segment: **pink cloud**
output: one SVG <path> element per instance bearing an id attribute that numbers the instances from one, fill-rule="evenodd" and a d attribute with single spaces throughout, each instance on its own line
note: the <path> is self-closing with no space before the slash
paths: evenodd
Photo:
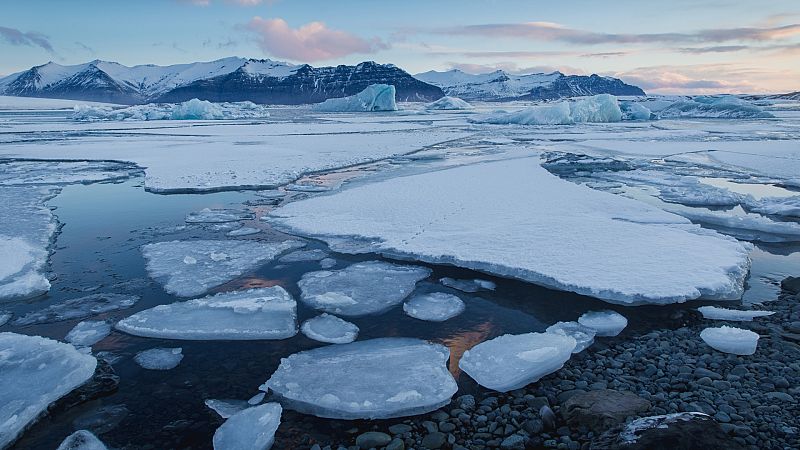
<path id="1" fill-rule="evenodd" d="M 352 54 L 359 54 L 372 53 L 389 47 L 378 38 L 365 39 L 343 31 L 330 29 L 322 22 L 312 22 L 294 29 L 290 27 L 286 21 L 280 18 L 266 19 L 255 17 L 247 25 L 247 29 L 255 33 L 260 47 L 267 53 L 276 57 L 308 62 L 338 58 Z"/>

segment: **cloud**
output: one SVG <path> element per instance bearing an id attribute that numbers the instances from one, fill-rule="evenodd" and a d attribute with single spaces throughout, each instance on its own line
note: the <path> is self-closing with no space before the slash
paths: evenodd
<path id="1" fill-rule="evenodd" d="M 737 52 L 740 51 L 750 49 L 750 47 L 745 45 L 728 45 L 724 46 L 696 47 L 684 48 L 680 48 L 676 50 L 681 53 L 694 54 L 719 53 Z"/>
<path id="2" fill-rule="evenodd" d="M 249 7 L 256 6 L 263 4 L 271 5 L 275 3 L 280 0 L 225 0 L 225 3 L 235 4 L 241 6 Z M 209 6 L 212 4 L 212 0 L 177 0 L 181 3 L 187 3 L 196 6 Z"/>
<path id="3" fill-rule="evenodd" d="M 26 46 L 39 47 L 51 54 L 55 55 L 56 53 L 47 36 L 37 32 L 23 32 L 17 29 L 0 26 L 0 38 L 1 38 L 12 45 L 19 46 Z"/>
<path id="4" fill-rule="evenodd" d="M 258 43 L 264 52 L 277 57 L 308 62 L 338 58 L 352 54 L 374 53 L 380 50 L 388 48 L 387 44 L 377 38 L 365 39 L 343 31 L 330 29 L 322 22 L 312 22 L 295 29 L 291 28 L 286 21 L 280 18 L 266 19 L 255 17 L 245 26 L 248 30 L 256 34 Z"/>
<path id="5" fill-rule="evenodd" d="M 742 69 L 730 64 L 710 64 L 708 65 L 678 66 L 662 66 L 642 67 L 627 71 L 609 74 L 627 82 L 638 86 L 651 93 L 670 94 L 730 93 L 752 93 L 758 90 L 751 80 L 754 75 L 759 76 L 750 69 Z"/>

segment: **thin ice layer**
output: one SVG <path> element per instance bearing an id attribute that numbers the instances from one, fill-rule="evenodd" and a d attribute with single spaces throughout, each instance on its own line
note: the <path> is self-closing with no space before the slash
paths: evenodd
<path id="1" fill-rule="evenodd" d="M 137 313 L 118 322 L 116 328 L 132 335 L 158 338 L 188 340 L 238 340 L 283 339 L 294 336 L 297 332 L 296 317 L 296 303 L 289 293 L 279 286 L 221 293 L 203 298 L 157 306 Z"/>
<path id="2" fill-rule="evenodd" d="M 575 339 L 571 337 L 552 333 L 529 333 L 518 335 L 507 334 L 481 343 L 463 353 L 458 366 L 481 385 L 489 389 L 504 392 L 521 388 L 561 368 L 570 357 L 576 345 Z"/>
<path id="3" fill-rule="evenodd" d="M 202 210 L 190 213 L 186 216 L 185 221 L 188 223 L 219 223 L 236 222 L 242 220 L 250 220 L 255 218 L 255 215 L 251 212 L 246 210 L 230 209 L 218 209 L 204 208 Z"/>
<path id="4" fill-rule="evenodd" d="M 749 265 L 749 245 L 690 224 L 688 220 L 638 201 L 580 186 L 552 175 L 540 166 L 538 158 L 523 158 L 466 166 L 392 179 L 350 188 L 331 195 L 300 200 L 274 210 L 270 216 L 273 223 L 292 232 L 322 238 L 336 250 L 351 251 L 354 241 L 360 250 L 386 253 L 433 263 L 451 264 L 588 295 L 621 304 L 672 303 L 700 297 L 721 298 L 740 298 Z"/>
<path id="5" fill-rule="evenodd" d="M 104 321 L 81 321 L 66 335 L 65 340 L 77 347 L 90 347 L 103 339 L 111 333 L 111 325 Z"/>
<path id="6" fill-rule="evenodd" d="M 154 370 L 169 370 L 175 368 L 183 360 L 182 348 L 154 348 L 137 353 L 134 357 L 135 362 L 145 369 Z"/>
<path id="7" fill-rule="evenodd" d="M 184 297 L 200 295 L 215 287 L 232 280 L 272 260 L 285 251 L 301 247 L 302 243 L 291 240 L 267 243 L 245 240 L 196 240 L 194 241 L 173 241 L 148 244 L 142 247 L 142 253 L 147 261 L 146 268 L 150 276 L 163 284 L 167 292 Z"/>
<path id="8" fill-rule="evenodd" d="M 309 338 L 320 342 L 342 344 L 353 342 L 358 336 L 359 329 L 355 324 L 326 313 L 322 314 L 306 321 L 302 324 L 301 329 L 302 333 Z"/>
<path id="9" fill-rule="evenodd" d="M 449 403 L 452 396 L 457 390 L 457 385 L 447 368 L 449 350 L 444 346 L 410 338 L 380 338 L 347 344 L 322 347 L 294 354 L 281 360 L 281 364 L 261 389 L 270 389 L 286 407 L 305 413 L 327 418 L 346 419 L 381 419 L 421 414 L 435 410 Z"/>
<path id="10" fill-rule="evenodd" d="M 15 320 L 14 325 L 27 325 L 56 322 L 75 319 L 80 319 L 109 312 L 130 308 L 138 302 L 141 297 L 130 295 L 107 293 L 101 293 L 67 300 L 60 303 L 51 305 L 38 311 L 33 311 Z"/>
<path id="11" fill-rule="evenodd" d="M 49 405 L 90 379 L 94 374 L 97 362 L 94 357 L 77 351 L 72 345 L 58 342 L 47 338 L 5 332 L 0 334 L 0 448 L 6 448 L 21 434 L 23 430 L 46 410 Z"/>
<path id="12" fill-rule="evenodd" d="M 221 417 L 226 419 L 243 410 L 250 406 L 247 401 L 241 400 L 210 399 L 209 399 L 206 399 L 204 403 Z"/>
<path id="13" fill-rule="evenodd" d="M 213 439 L 214 450 L 267 450 L 271 448 L 274 442 L 274 436 L 280 424 L 282 409 L 279 403 L 267 403 L 256 407 L 248 408 L 233 415 L 216 430 Z"/>

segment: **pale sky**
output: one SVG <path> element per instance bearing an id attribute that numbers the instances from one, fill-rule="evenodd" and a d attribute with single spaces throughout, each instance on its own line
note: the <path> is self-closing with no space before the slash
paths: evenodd
<path id="1" fill-rule="evenodd" d="M 475 73 L 499 68 L 513 72 L 536 72 L 558 70 L 568 74 L 597 74 L 617 76 L 652 93 L 746 93 L 800 91 L 800 0 L 753 1 L 749 0 L 598 1 L 466 0 L 391 1 L 253 0 L 1 0 L 0 11 L 0 75 L 18 72 L 51 60 L 61 64 L 77 64 L 100 58 L 129 65 L 154 63 L 161 65 L 211 60 L 231 56 L 274 59 L 316 65 L 353 64 L 367 60 L 394 64 L 412 73 L 456 68 Z"/>

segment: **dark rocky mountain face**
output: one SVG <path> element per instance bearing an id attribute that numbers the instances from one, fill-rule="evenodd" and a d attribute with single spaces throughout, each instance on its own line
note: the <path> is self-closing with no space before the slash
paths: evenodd
<path id="1" fill-rule="evenodd" d="M 533 88 L 528 95 L 521 98 L 523 99 L 538 100 L 549 100 L 572 97 L 602 94 L 609 94 L 617 96 L 642 96 L 646 93 L 639 87 L 627 84 L 621 80 L 614 78 L 601 77 L 595 74 L 588 76 L 569 75 L 560 77 L 547 86 L 541 86 Z"/>

